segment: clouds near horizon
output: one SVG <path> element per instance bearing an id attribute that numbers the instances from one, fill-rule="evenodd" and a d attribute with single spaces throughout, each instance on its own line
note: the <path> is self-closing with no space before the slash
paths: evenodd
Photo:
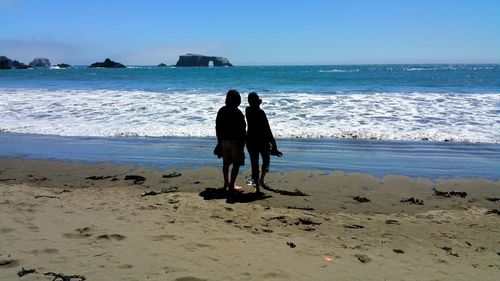
<path id="1" fill-rule="evenodd" d="M 20 40 L 16 39 L 12 40 L 4 39 L 0 39 L 0 54 L 8 57 L 11 59 L 23 62 L 27 64 L 33 59 L 38 57 L 49 58 L 52 63 L 61 63 L 63 62 L 75 64 L 83 60 L 84 55 L 79 47 L 64 43 L 40 40 Z"/>

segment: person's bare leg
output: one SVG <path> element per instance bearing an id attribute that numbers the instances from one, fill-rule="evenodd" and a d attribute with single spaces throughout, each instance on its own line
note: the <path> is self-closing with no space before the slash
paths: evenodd
<path id="1" fill-rule="evenodd" d="M 270 156 L 268 152 L 261 152 L 262 159 L 263 161 L 261 169 L 260 177 L 259 182 L 263 188 L 265 185 L 265 177 L 267 173 L 269 170 L 270 160 Z"/>
<path id="2" fill-rule="evenodd" d="M 265 182 L 264 179 L 265 179 L 266 171 L 264 170 L 262 170 L 260 178 L 260 181 Z"/>
<path id="3" fill-rule="evenodd" d="M 259 185 L 263 187 L 265 190 L 267 187 L 267 186 L 264 179 L 266 174 L 265 170 L 264 172 L 263 170 L 261 173 L 261 176 L 258 182 L 259 182 Z M 256 193 L 260 193 L 261 191 L 260 192 L 260 187 L 258 188 L 256 188 Z"/>
<path id="4" fill-rule="evenodd" d="M 261 193 L 260 186 L 260 185 L 259 181 L 255 181 L 254 184 L 255 189 L 255 193 Z"/>
<path id="5" fill-rule="evenodd" d="M 230 184 L 229 183 L 229 164 L 223 164 L 223 168 L 222 170 L 223 172 L 224 186 L 225 189 L 229 188 Z"/>
<path id="6" fill-rule="evenodd" d="M 233 166 L 231 172 L 231 179 L 229 185 L 229 189 L 234 189 L 235 183 L 239 170 L 240 166 L 238 165 L 233 164 Z"/>
<path id="7" fill-rule="evenodd" d="M 260 192 L 259 177 L 259 152 L 254 150 L 248 150 L 250 157 L 251 162 L 252 178 L 256 194 Z"/>

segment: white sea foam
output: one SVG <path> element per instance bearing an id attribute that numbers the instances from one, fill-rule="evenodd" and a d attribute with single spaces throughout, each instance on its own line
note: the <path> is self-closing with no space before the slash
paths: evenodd
<path id="1" fill-rule="evenodd" d="M 361 70 L 357 69 L 330 69 L 328 70 L 319 70 L 320 73 L 349 73 L 358 72 Z"/>
<path id="2" fill-rule="evenodd" d="M 500 143 L 500 93 L 484 94 L 403 93 L 334 94 L 277 93 L 262 94 L 262 108 L 266 111 L 276 138 L 316 138 L 345 137 L 370 138 L 394 140 L 446 140 L 470 142 Z M 25 89 L 0 89 L 0 131 L 75 136 L 192 136 L 203 137 L 215 135 L 214 122 L 217 111 L 224 103 L 225 93 L 170 92 L 165 93 L 138 91 L 98 90 L 63 90 L 53 91 Z M 242 112 L 246 103 L 246 96 L 242 95 Z"/>

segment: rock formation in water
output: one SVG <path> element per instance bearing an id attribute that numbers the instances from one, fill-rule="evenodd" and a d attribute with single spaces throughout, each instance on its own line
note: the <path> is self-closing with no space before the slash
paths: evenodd
<path id="1" fill-rule="evenodd" d="M 67 68 L 71 67 L 71 65 L 64 63 L 59 64 L 55 65 L 60 68 Z"/>
<path id="2" fill-rule="evenodd" d="M 210 62 L 211 61 L 212 61 L 214 66 L 218 67 L 219 66 L 233 66 L 229 61 L 227 58 L 223 57 L 211 56 L 207 56 L 195 54 L 185 54 L 187 55 L 183 55 L 179 56 L 179 60 L 176 64 L 177 67 L 208 67 Z"/>
<path id="3" fill-rule="evenodd" d="M 95 68 L 99 67 L 106 68 L 125 68 L 125 66 L 123 64 L 116 62 L 113 61 L 108 58 L 103 62 L 97 62 L 90 65 L 91 68 Z"/>
<path id="4" fill-rule="evenodd" d="M 45 58 L 34 58 L 29 64 L 30 67 L 37 68 L 49 68 L 51 67 L 51 63 L 49 59 Z"/>
<path id="5" fill-rule="evenodd" d="M 166 67 L 168 66 L 164 63 L 161 63 L 157 66 L 160 67 Z"/>
<path id="6" fill-rule="evenodd" d="M 4 56 L 0 56 L 0 69 L 26 69 L 31 67 L 27 65 L 16 60 L 12 60 Z"/>

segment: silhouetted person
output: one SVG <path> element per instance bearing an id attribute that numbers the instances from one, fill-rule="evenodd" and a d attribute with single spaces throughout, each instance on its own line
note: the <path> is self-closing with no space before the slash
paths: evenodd
<path id="1" fill-rule="evenodd" d="M 238 108 L 241 102 L 241 98 L 239 92 L 235 90 L 229 90 L 227 93 L 225 103 L 226 105 L 219 109 L 216 119 L 216 132 L 218 143 L 222 148 L 224 188 L 227 188 L 231 195 L 234 191 L 235 181 L 239 171 L 240 166 L 244 164 L 245 155 L 244 154 L 244 149 L 246 133 L 246 127 L 245 118 L 243 114 Z M 229 180 L 229 166 L 232 165 L 231 175 Z"/>
<path id="2" fill-rule="evenodd" d="M 252 172 L 252 177 L 254 184 L 257 193 L 261 193 L 260 186 L 265 186 L 264 178 L 269 169 L 270 161 L 270 155 L 282 156 L 282 153 L 278 151 L 275 139 L 274 138 L 265 113 L 259 106 L 262 102 L 257 93 L 251 92 L 248 96 L 249 107 L 246 108 L 245 112 L 248 125 L 247 140 L 247 149 L 250 156 Z M 262 158 L 262 166 L 259 177 L 259 153 Z"/>

